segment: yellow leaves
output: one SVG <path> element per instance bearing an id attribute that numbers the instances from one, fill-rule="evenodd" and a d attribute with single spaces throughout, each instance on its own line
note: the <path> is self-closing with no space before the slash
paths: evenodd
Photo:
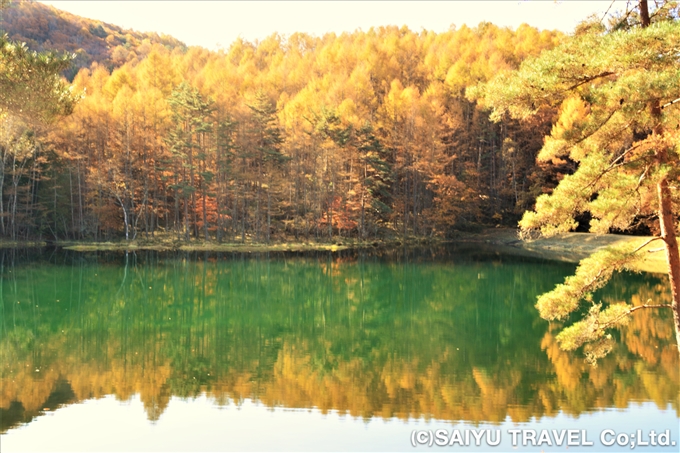
<path id="1" fill-rule="evenodd" d="M 131 121 L 131 103 L 133 95 L 132 89 L 127 85 L 123 85 L 117 92 L 112 104 L 113 108 L 112 112 L 114 117 L 123 121 Z"/>
<path id="2" fill-rule="evenodd" d="M 588 104 L 579 97 L 571 97 L 564 100 L 560 109 L 560 115 L 557 123 L 553 126 L 551 134 L 553 138 L 560 139 L 565 138 L 565 134 L 570 133 L 590 112 L 590 108 Z"/>
<path id="3" fill-rule="evenodd" d="M 389 116 L 392 120 L 396 120 L 397 116 L 402 112 L 403 108 L 401 95 L 404 89 L 404 88 L 400 80 L 395 79 L 390 82 L 390 88 L 384 102 L 385 108 Z"/>
<path id="4" fill-rule="evenodd" d="M 86 91 L 88 86 L 90 82 L 91 77 L 90 70 L 86 68 L 82 68 L 76 75 L 72 83 L 73 86 Z"/>
<path id="5" fill-rule="evenodd" d="M 277 102 L 278 124 L 285 132 L 284 154 L 295 160 L 297 174 L 272 172 L 271 190 L 278 193 L 273 201 L 283 217 L 289 218 L 299 193 L 313 193 L 303 215 L 318 220 L 323 206 L 320 189 L 356 187 L 352 202 L 363 199 L 367 191 L 357 188 L 375 176 L 372 170 L 363 170 L 356 145 L 336 146 L 315 136 L 309 121 L 324 108 L 337 112 L 343 127 L 356 131 L 369 121 L 389 157 L 365 154 L 367 160 L 383 159 L 394 169 L 394 181 L 408 179 L 414 183 L 414 220 L 429 208 L 430 194 L 436 198 L 428 219 L 442 221 L 447 229 L 459 219 L 482 220 L 489 202 L 485 179 L 489 162 L 494 169 L 499 162 L 489 143 L 478 147 L 479 136 L 493 134 L 479 114 L 467 100 L 450 98 L 468 84 L 486 79 L 499 70 L 518 66 L 518 55 L 533 54 L 553 44 L 537 38 L 539 31 L 526 26 L 518 33 L 486 23 L 475 29 L 467 27 L 439 34 L 432 32 L 415 33 L 404 27 L 385 27 L 317 38 L 299 33 L 287 39 L 275 34 L 261 42 L 251 43 L 238 39 L 227 51 L 211 52 L 197 48 L 168 50 L 150 41 L 135 49 L 137 55 L 147 55 L 140 61 L 112 40 L 116 62 L 128 61 L 110 75 L 102 68 L 79 76 L 78 83 L 87 86 L 88 106 L 80 111 L 74 134 L 84 137 L 77 150 L 82 156 L 102 158 L 125 155 L 120 150 L 132 151 L 127 160 L 109 165 L 128 165 L 127 175 L 164 188 L 173 182 L 167 177 L 191 168 L 167 169 L 170 110 L 166 101 L 174 87 L 184 80 L 205 95 L 214 97 L 216 108 L 237 125 L 230 133 L 229 151 L 221 156 L 226 166 L 236 154 L 245 157 L 229 168 L 229 178 L 250 179 L 256 168 L 248 164 L 253 145 L 249 104 L 258 89 Z M 220 198 L 220 204 L 238 204 L 238 190 L 228 190 Z M 384 198 L 402 190 L 386 180 L 378 188 Z M 131 200 L 141 207 L 144 195 L 131 184 Z M 530 163 L 520 162 L 516 178 L 513 160 L 513 182 L 520 179 Z M 506 165 L 491 178 L 504 187 Z M 283 201 L 284 185 L 296 184 L 295 194 Z M 173 208 L 170 198 L 159 201 L 165 214 Z M 201 138 L 210 148 L 217 140 L 212 134 Z M 363 203 L 347 211 L 356 219 Z M 528 154 L 534 143 L 512 155 Z M 390 214 L 395 229 L 400 214 Z M 300 213 L 296 225 L 309 223 Z M 333 175 L 332 185 L 323 174 Z M 243 200 L 256 200 L 248 194 Z M 550 38 L 555 33 L 540 33 Z"/>
<path id="6" fill-rule="evenodd" d="M 345 118 L 349 122 L 355 124 L 359 122 L 358 111 L 358 107 L 353 99 L 344 99 L 338 107 L 337 111 L 340 117 Z"/>
<path id="7" fill-rule="evenodd" d="M 570 354 L 561 349 L 552 333 L 546 332 L 541 342 L 541 349 L 546 351 L 546 354 L 552 363 L 560 385 L 570 391 L 576 390 L 580 384 L 581 376 L 585 370 L 585 365 L 581 360 L 577 360 Z"/>
<path id="8" fill-rule="evenodd" d="M 181 78 L 175 69 L 171 58 L 167 51 L 162 47 L 155 45 L 150 53 L 139 65 L 139 82 L 146 89 L 155 89 L 159 91 L 162 97 L 169 97 L 174 87 L 181 83 Z"/>
<path id="9" fill-rule="evenodd" d="M 118 92 L 123 86 L 127 86 L 131 90 L 135 89 L 134 75 L 126 68 L 119 68 L 111 74 L 103 88 L 103 92 L 112 100 L 117 96 Z"/>
<path id="10" fill-rule="evenodd" d="M 544 162 L 571 154 L 571 158 L 575 160 L 580 161 L 583 156 L 579 153 L 572 152 L 575 146 L 574 139 L 580 136 L 580 128 L 590 113 L 590 106 L 579 97 L 571 97 L 564 100 L 560 109 L 559 118 L 552 128 L 551 135 L 546 138 L 544 146 L 538 156 L 538 160 Z"/>
<path id="11" fill-rule="evenodd" d="M 501 28 L 491 24 L 485 23 L 473 29 L 465 26 L 454 32 L 449 42 L 441 43 L 447 47 L 445 52 L 440 52 L 441 56 L 427 59 L 428 66 L 439 63 L 436 73 L 441 75 L 444 71 L 444 62 L 446 58 L 452 62 L 446 66 L 445 82 L 455 97 L 467 88 L 477 83 L 483 83 L 502 71 L 516 68 L 526 57 L 538 55 L 542 50 L 551 48 L 560 40 L 562 35 L 554 32 L 539 32 L 535 29 L 525 25 L 519 27 L 514 33 L 506 28 Z"/>

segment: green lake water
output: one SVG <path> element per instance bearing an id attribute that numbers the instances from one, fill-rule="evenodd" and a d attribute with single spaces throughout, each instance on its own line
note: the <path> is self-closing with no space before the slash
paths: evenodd
<path id="1" fill-rule="evenodd" d="M 0 251 L 1 288 L 0 427 L 2 451 L 112 451 L 350 450 L 567 451 L 567 443 L 520 444 L 526 432 L 578 430 L 580 446 L 569 446 L 569 451 L 631 451 L 629 441 L 638 436 L 634 451 L 678 451 L 680 411 L 680 368 L 670 312 L 639 310 L 624 330 L 614 332 L 615 349 L 595 367 L 585 363 L 582 352 L 561 352 L 554 339 L 561 326 L 541 320 L 533 306 L 537 297 L 573 272 L 574 265 L 501 256 L 487 250 L 453 247 L 430 250 L 359 253 L 275 254 L 83 254 L 60 252 Z M 608 302 L 665 303 L 670 298 L 665 280 L 649 274 L 620 274 L 594 298 Z M 483 430 L 501 435 L 499 445 L 454 438 Z M 650 432 L 666 433 L 668 445 L 651 445 Z"/>

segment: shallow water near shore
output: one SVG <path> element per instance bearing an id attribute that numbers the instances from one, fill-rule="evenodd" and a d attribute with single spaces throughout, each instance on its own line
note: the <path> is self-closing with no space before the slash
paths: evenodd
<path id="1" fill-rule="evenodd" d="M 619 333 L 615 349 L 594 368 L 584 362 L 582 354 L 561 352 L 554 341 L 560 326 L 541 320 L 533 306 L 537 295 L 551 288 L 574 270 L 574 265 L 499 255 L 490 250 L 459 246 L 430 249 L 338 253 L 216 254 L 138 252 L 85 254 L 57 251 L 32 255 L 18 251 L 1 251 L 2 289 L 2 390 L 0 404 L 3 451 L 54 451 L 401 450 L 427 447 L 431 435 L 452 450 L 503 451 L 513 447 L 511 430 L 586 430 L 586 445 L 569 447 L 581 451 L 602 451 L 602 431 L 647 434 L 668 431 L 671 441 L 678 442 L 680 371 L 670 313 L 643 310 Z M 609 302 L 664 302 L 670 297 L 664 280 L 649 274 L 620 274 L 595 298 Z M 453 431 L 496 430 L 503 436 L 500 445 L 457 444 Z M 567 446 L 529 444 L 521 451 L 564 450 Z M 677 451 L 677 446 L 641 446 L 634 451 Z M 606 451 L 631 450 L 616 440 Z"/>

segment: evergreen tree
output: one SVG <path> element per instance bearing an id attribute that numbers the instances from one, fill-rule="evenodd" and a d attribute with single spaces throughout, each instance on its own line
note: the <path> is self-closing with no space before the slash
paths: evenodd
<path id="1" fill-rule="evenodd" d="M 357 132 L 358 149 L 363 167 L 361 190 L 361 224 L 360 231 L 362 237 L 366 237 L 366 227 L 370 223 L 377 227 L 385 224 L 392 209 L 392 185 L 393 181 L 392 168 L 387 158 L 388 152 L 375 135 L 372 125 L 367 122 Z"/>
<path id="2" fill-rule="evenodd" d="M 4 34 L 0 38 L 0 233 L 8 235 L 16 241 L 20 232 L 28 236 L 31 229 L 35 228 L 36 205 L 39 183 L 45 164 L 45 158 L 41 152 L 42 146 L 41 135 L 45 132 L 43 126 L 59 116 L 71 113 L 78 99 L 59 74 L 71 64 L 72 57 L 51 52 L 40 52 L 30 51 L 25 44 L 11 41 Z M 0 10 L 7 5 L 0 3 Z"/>
<path id="3" fill-rule="evenodd" d="M 493 110 L 492 117 L 498 120 L 506 113 L 519 118 L 526 118 L 548 108 L 559 107 L 559 116 L 538 157 L 540 161 L 558 162 L 570 159 L 578 164 L 577 171 L 563 178 L 552 193 L 539 196 L 534 211 L 526 213 L 519 224 L 524 235 L 536 233 L 549 236 L 573 230 L 577 225 L 577 216 L 588 212 L 592 217 L 590 232 L 601 234 L 614 230 L 625 231 L 641 218 L 655 214 L 659 220 L 658 235 L 651 240 L 663 242 L 668 261 L 672 304 L 649 303 L 634 307 L 623 303 L 605 306 L 591 299 L 593 292 L 608 281 L 613 272 L 630 268 L 646 249 L 646 243 L 633 248 L 606 249 L 582 261 L 574 275 L 538 300 L 537 307 L 546 320 L 564 320 L 579 308 L 581 299 L 590 302 L 585 318 L 566 328 L 557 338 L 562 348 L 572 350 L 586 344 L 586 356 L 594 360 L 611 350 L 610 329 L 625 324 L 632 313 L 642 308 L 671 308 L 674 316 L 677 342 L 680 351 L 680 259 L 676 237 L 680 198 L 676 189 L 680 177 L 679 158 L 679 121 L 677 81 L 680 77 L 677 49 L 680 44 L 680 22 L 665 12 L 672 4 L 664 4 L 650 15 L 646 0 L 641 0 L 638 7 L 637 23 L 628 15 L 610 30 L 596 23 L 580 27 L 575 36 L 556 48 L 524 62 L 517 72 L 504 72 L 489 83 L 471 92 L 471 96 L 481 96 Z"/>
<path id="4" fill-rule="evenodd" d="M 66 54 L 59 54 L 55 52 L 38 52 L 29 50 L 24 43 L 17 43 L 10 40 L 7 35 L 0 35 L 0 117 L 10 114 L 25 119 L 52 119 L 60 115 L 71 113 L 77 99 L 71 92 L 67 83 L 61 79 L 60 73 L 70 66 L 73 56 Z"/>
<path id="5" fill-rule="evenodd" d="M 206 186 L 212 181 L 213 173 L 206 169 L 205 161 L 207 157 L 206 135 L 212 132 L 213 126 L 211 116 L 214 109 L 212 100 L 205 100 L 195 87 L 191 87 L 188 83 L 182 82 L 172 93 L 169 101 L 172 111 L 172 120 L 174 127 L 170 132 L 167 142 L 177 159 L 175 182 L 171 187 L 175 190 L 176 196 L 183 201 L 184 215 L 184 230 L 185 240 L 189 239 L 191 229 L 196 238 L 198 234 L 198 227 L 196 199 L 197 187 L 201 187 L 204 237 L 208 239 L 206 211 Z M 189 226 L 190 216 L 192 220 L 192 227 Z M 176 210 L 176 219 L 180 215 Z"/>
<path id="6" fill-rule="evenodd" d="M 266 229 L 264 237 L 269 243 L 272 227 L 272 214 L 278 204 L 271 199 L 277 195 L 275 176 L 275 169 L 281 166 L 287 159 L 281 151 L 281 145 L 284 141 L 279 126 L 276 106 L 271 102 L 263 91 L 259 90 L 256 94 L 255 102 L 248 106 L 252 113 L 252 127 L 251 131 L 253 138 L 255 152 L 254 164 L 256 168 L 255 178 L 256 194 L 256 238 L 259 239 L 262 227 L 261 214 L 261 195 L 266 196 Z"/>

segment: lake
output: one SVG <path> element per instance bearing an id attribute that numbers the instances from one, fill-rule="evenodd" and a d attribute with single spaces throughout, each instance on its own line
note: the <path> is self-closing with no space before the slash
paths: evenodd
<path id="1" fill-rule="evenodd" d="M 594 367 L 586 363 L 581 352 L 562 352 L 554 340 L 562 325 L 541 320 L 533 306 L 537 297 L 573 272 L 575 265 L 499 255 L 492 250 L 462 245 L 436 249 L 302 254 L 78 253 L 60 251 L 0 250 L 1 361 L 0 426 L 2 451 L 148 451 L 315 450 L 406 451 L 415 450 L 500 451 L 631 451 L 678 451 L 680 411 L 680 367 L 670 311 L 638 310 L 627 327 L 613 333 L 617 341 L 613 351 Z M 667 303 L 671 298 L 665 279 L 649 274 L 618 274 L 594 300 Z"/>

